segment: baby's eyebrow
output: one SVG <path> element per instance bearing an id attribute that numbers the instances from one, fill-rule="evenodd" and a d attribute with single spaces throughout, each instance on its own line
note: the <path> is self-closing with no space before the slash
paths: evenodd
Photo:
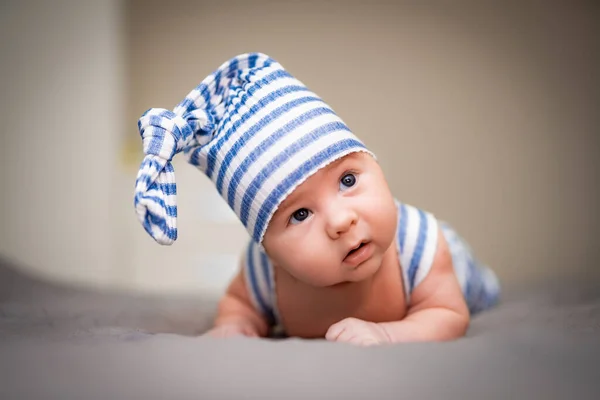
<path id="1" fill-rule="evenodd" d="M 345 170 L 349 164 L 352 165 L 355 161 L 356 160 L 350 157 L 346 157 L 346 158 L 339 160 L 338 161 L 340 162 L 329 164 L 330 169 L 326 172 L 331 173 L 340 173 L 340 170 Z"/>
<path id="2" fill-rule="evenodd" d="M 297 202 L 299 197 L 301 195 L 295 192 L 292 192 L 280 205 L 277 211 L 284 212 L 291 208 Z"/>

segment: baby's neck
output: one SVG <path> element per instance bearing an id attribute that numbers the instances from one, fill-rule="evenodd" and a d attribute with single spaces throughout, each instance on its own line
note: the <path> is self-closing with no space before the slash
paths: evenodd
<path id="1" fill-rule="evenodd" d="M 354 282 L 355 281 L 347 281 L 343 282 L 333 285 L 320 288 L 322 290 L 330 292 L 332 294 L 342 294 L 345 296 L 351 296 L 357 298 L 368 295 L 372 289 L 373 285 L 376 280 L 376 276 L 379 271 L 376 272 L 376 273 L 363 280 Z"/>

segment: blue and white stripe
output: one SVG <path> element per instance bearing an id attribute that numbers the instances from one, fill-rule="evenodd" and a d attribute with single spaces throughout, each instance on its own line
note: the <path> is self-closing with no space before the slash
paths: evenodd
<path id="1" fill-rule="evenodd" d="M 196 88 L 171 112 L 160 109 L 150 109 L 140 120 L 140 132 L 144 140 L 144 150 L 147 155 L 138 174 L 135 203 L 139 218 L 147 232 L 161 244 L 171 244 L 177 237 L 176 220 L 177 216 L 175 179 L 170 162 L 175 153 L 184 151 L 189 161 L 207 175 L 247 229 L 253 240 L 260 244 L 271 217 L 281 202 L 301 183 L 325 165 L 352 152 L 363 151 L 372 154 L 326 103 L 271 58 L 261 53 L 248 53 L 231 59 L 209 76 Z M 160 116 L 152 119 L 150 124 L 147 116 Z"/>
<path id="2" fill-rule="evenodd" d="M 403 276 L 405 294 L 408 301 L 415 288 L 422 283 L 432 268 L 438 245 L 438 234 L 439 230 L 445 237 L 452 260 L 454 270 L 471 315 L 490 308 L 498 302 L 500 291 L 499 281 L 493 271 L 478 261 L 469 245 L 448 223 L 438 220 L 431 214 L 403 203 L 396 202 L 399 210 L 398 215 L 397 243 L 399 258 Z"/>
<path id="3" fill-rule="evenodd" d="M 440 222 L 440 228 L 448 244 L 449 251 L 451 255 L 455 272 L 468 307 L 471 314 L 475 314 L 491 307 L 499 301 L 500 293 L 500 287 L 498 278 L 492 270 L 478 261 L 468 243 L 446 222 Z"/>
<path id="4" fill-rule="evenodd" d="M 431 269 L 437 249 L 438 235 L 438 224 L 433 215 L 417 208 L 403 203 L 396 202 L 398 209 L 398 217 L 397 240 L 399 259 L 402 269 L 405 293 L 408 301 L 414 288 L 420 284 L 425 278 Z"/>
<path id="5" fill-rule="evenodd" d="M 250 298 L 256 310 L 260 312 L 265 318 L 269 325 L 277 325 L 280 320 L 276 305 L 277 305 L 273 265 L 260 245 L 251 239 L 247 247 L 243 265 L 245 280 Z"/>

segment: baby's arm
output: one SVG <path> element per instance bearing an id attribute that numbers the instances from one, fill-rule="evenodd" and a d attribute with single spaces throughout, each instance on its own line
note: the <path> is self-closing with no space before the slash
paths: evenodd
<path id="1" fill-rule="evenodd" d="M 438 341 L 452 340 L 463 336 L 467 331 L 470 320 L 470 315 L 453 267 L 452 260 L 447 243 L 440 230 L 438 236 L 438 246 L 431 270 L 421 284 L 417 286 L 413 292 L 409 309 L 406 317 L 401 321 L 378 324 L 385 330 L 391 342 Z"/>
<path id="2" fill-rule="evenodd" d="M 267 336 L 268 326 L 266 321 L 262 315 L 256 310 L 251 301 L 245 283 L 244 268 L 242 267 L 230 284 L 224 296 L 219 302 L 217 314 L 214 324 L 214 328 L 207 333 L 213 336 L 224 337 L 238 335 L 261 337 Z"/>
<path id="3" fill-rule="evenodd" d="M 399 321 L 380 323 L 375 323 L 352 318 L 345 319 L 331 326 L 325 336 L 329 340 L 347 342 L 363 345 L 368 345 L 386 343 L 451 340 L 463 336 L 467 331 L 470 320 L 470 315 L 459 284 L 455 274 L 447 243 L 440 230 L 438 236 L 438 244 L 432 266 L 426 278 L 413 291 L 409 308 L 406 317 Z"/>

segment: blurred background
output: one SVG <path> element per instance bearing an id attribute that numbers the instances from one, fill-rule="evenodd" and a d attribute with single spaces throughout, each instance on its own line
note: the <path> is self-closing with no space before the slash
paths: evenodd
<path id="1" fill-rule="evenodd" d="M 143 154 L 136 121 L 148 107 L 173 108 L 187 93 L 227 59 L 243 52 L 258 51 L 272 56 L 329 103 L 377 155 L 399 200 L 425 209 L 454 225 L 473 247 L 477 256 L 495 270 L 506 287 L 568 277 L 599 279 L 599 133 L 600 9 L 596 1 L 513 1 L 509 2 L 465 1 L 126 1 L 1 1 L 0 6 L 0 257 L 31 275 L 56 282 L 100 289 L 152 293 L 220 293 L 238 266 L 239 254 L 248 234 L 204 176 L 181 158 L 174 161 L 178 187 L 179 239 L 170 247 L 161 247 L 148 236 L 138 222 L 133 207 L 134 180 Z"/>

